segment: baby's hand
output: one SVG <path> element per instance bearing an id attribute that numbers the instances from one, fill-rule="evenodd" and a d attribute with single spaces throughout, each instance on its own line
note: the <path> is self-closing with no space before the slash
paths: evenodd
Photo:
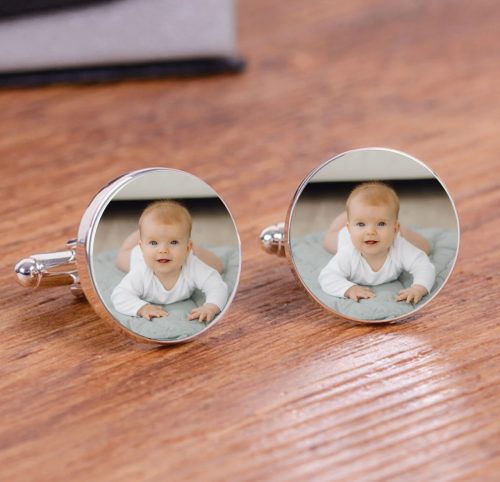
<path id="1" fill-rule="evenodd" d="M 357 285 L 353 285 L 345 292 L 344 296 L 353 300 L 357 303 L 360 299 L 373 298 L 377 296 L 368 288 L 362 287 Z"/>
<path id="2" fill-rule="evenodd" d="M 414 305 L 416 304 L 428 293 L 426 288 L 420 285 L 416 284 L 409 288 L 402 290 L 398 291 L 398 296 L 394 301 L 398 302 L 406 299 L 406 303 L 409 304 L 413 300 Z"/>
<path id="3" fill-rule="evenodd" d="M 207 303 L 201 307 L 191 310 L 191 315 L 186 319 L 191 320 L 198 318 L 199 322 L 205 321 L 208 323 L 214 319 L 217 314 L 221 311 L 217 305 L 211 303 Z"/>
<path id="4" fill-rule="evenodd" d="M 144 305 L 138 310 L 137 315 L 146 319 L 149 321 L 155 317 L 165 317 L 169 315 L 162 307 L 156 306 L 149 304 Z"/>

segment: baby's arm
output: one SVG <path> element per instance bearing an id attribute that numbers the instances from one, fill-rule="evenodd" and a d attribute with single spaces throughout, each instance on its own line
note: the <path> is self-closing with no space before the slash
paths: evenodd
<path id="1" fill-rule="evenodd" d="M 228 298 L 228 287 L 218 272 L 195 257 L 193 257 L 193 264 L 191 272 L 196 288 L 200 289 L 206 295 L 206 303 L 201 307 L 192 310 L 188 320 L 190 320 L 198 318 L 200 322 L 204 321 L 208 322 L 212 321 L 215 317 L 224 307 Z"/>
<path id="2" fill-rule="evenodd" d="M 322 289 L 326 293 L 333 296 L 349 298 L 356 302 L 362 299 L 377 297 L 369 288 L 359 286 L 347 279 L 351 276 L 352 261 L 350 252 L 347 248 L 343 248 L 330 261 L 326 267 L 322 270 L 318 279 Z"/>
<path id="3" fill-rule="evenodd" d="M 118 286 L 112 291 L 111 299 L 116 310 L 121 313 L 130 316 L 142 316 L 138 314 L 143 306 L 148 304 L 148 302 L 141 299 L 144 291 L 144 278 L 139 266 L 132 269 L 122 280 Z"/>
<path id="4" fill-rule="evenodd" d="M 413 277 L 413 283 L 411 287 L 400 291 L 395 301 L 400 301 L 405 300 L 409 304 L 411 300 L 415 304 L 419 302 L 426 294 L 430 293 L 435 281 L 435 267 L 430 261 L 427 255 L 421 250 L 412 245 L 404 239 L 401 239 L 401 245 L 402 249 L 401 254 L 402 258 L 403 268 L 409 272 Z"/>
<path id="5" fill-rule="evenodd" d="M 350 254 L 347 249 L 342 249 L 339 253 L 332 258 L 325 268 L 324 267 L 320 274 L 318 280 L 323 291 L 327 294 L 338 297 L 347 297 L 348 290 L 356 284 L 348 280 L 351 271 L 350 267 L 351 263 L 351 259 Z"/>

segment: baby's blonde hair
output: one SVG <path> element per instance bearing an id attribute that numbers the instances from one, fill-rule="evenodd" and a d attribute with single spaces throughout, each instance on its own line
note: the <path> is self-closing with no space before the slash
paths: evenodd
<path id="1" fill-rule="evenodd" d="M 139 230 L 141 233 L 142 224 L 145 218 L 150 215 L 153 216 L 154 221 L 163 224 L 170 224 L 181 223 L 185 224 L 187 236 L 189 240 L 191 237 L 192 223 L 192 219 L 187 209 L 178 202 L 173 200 L 164 200 L 160 201 L 157 201 L 147 206 L 143 212 L 139 220 Z"/>
<path id="2" fill-rule="evenodd" d="M 384 183 L 379 181 L 369 181 L 361 184 L 355 187 L 347 200 L 346 205 L 347 214 L 349 217 L 349 206 L 352 199 L 359 196 L 364 204 L 374 206 L 382 206 L 388 204 L 393 204 L 397 221 L 399 214 L 400 204 L 399 199 L 395 191 L 391 187 Z"/>

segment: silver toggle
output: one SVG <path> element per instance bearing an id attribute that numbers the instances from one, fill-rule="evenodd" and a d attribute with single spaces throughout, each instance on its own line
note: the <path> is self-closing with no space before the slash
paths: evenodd
<path id="1" fill-rule="evenodd" d="M 18 262 L 15 267 L 15 271 L 16 281 L 22 286 L 28 288 L 41 289 L 64 285 L 72 285 L 71 292 L 77 296 L 81 296 L 82 293 L 79 281 L 76 260 L 76 253 L 74 249 L 67 249 L 69 250 L 48 253 L 36 254 L 30 256 Z M 67 246 L 72 248 L 76 248 L 76 238 L 68 241 Z"/>
<path id="2" fill-rule="evenodd" d="M 264 251 L 265 251 L 269 254 L 274 254 L 281 257 L 286 257 L 285 249 L 285 245 L 284 222 L 281 222 L 274 225 L 269 226 L 262 230 L 260 234 L 261 245 Z"/>

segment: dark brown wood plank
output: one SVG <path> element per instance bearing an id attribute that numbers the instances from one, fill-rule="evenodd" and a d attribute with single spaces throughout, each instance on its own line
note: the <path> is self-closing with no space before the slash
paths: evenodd
<path id="1" fill-rule="evenodd" d="M 499 462 L 500 428 L 500 275 L 500 176 L 498 124 L 500 113 L 499 3 L 492 0 L 356 0 L 348 2 L 242 0 L 239 4 L 241 52 L 249 62 L 246 74 L 232 76 L 0 91 L 0 182 L 1 188 L 0 327 L 0 463 L 4 480 L 400 480 L 496 480 Z M 65 287 L 39 293 L 25 291 L 13 283 L 13 264 L 30 253 L 57 250 L 76 233 L 80 217 L 94 194 L 107 182 L 126 171 L 152 166 L 166 166 L 189 171 L 212 184 L 232 209 L 243 243 L 243 273 L 238 294 L 227 317 L 202 337 L 188 344 L 163 349 L 137 344 L 111 331 L 85 302 L 75 300 Z M 314 166 L 345 150 L 369 146 L 383 146 L 403 150 L 423 160 L 442 177 L 456 201 L 462 229 L 461 252 L 452 279 L 431 304 L 404 323 L 388 326 L 354 326 L 317 308 L 296 283 L 285 260 L 265 256 L 256 241 L 260 228 L 283 219 L 295 189 Z"/>

